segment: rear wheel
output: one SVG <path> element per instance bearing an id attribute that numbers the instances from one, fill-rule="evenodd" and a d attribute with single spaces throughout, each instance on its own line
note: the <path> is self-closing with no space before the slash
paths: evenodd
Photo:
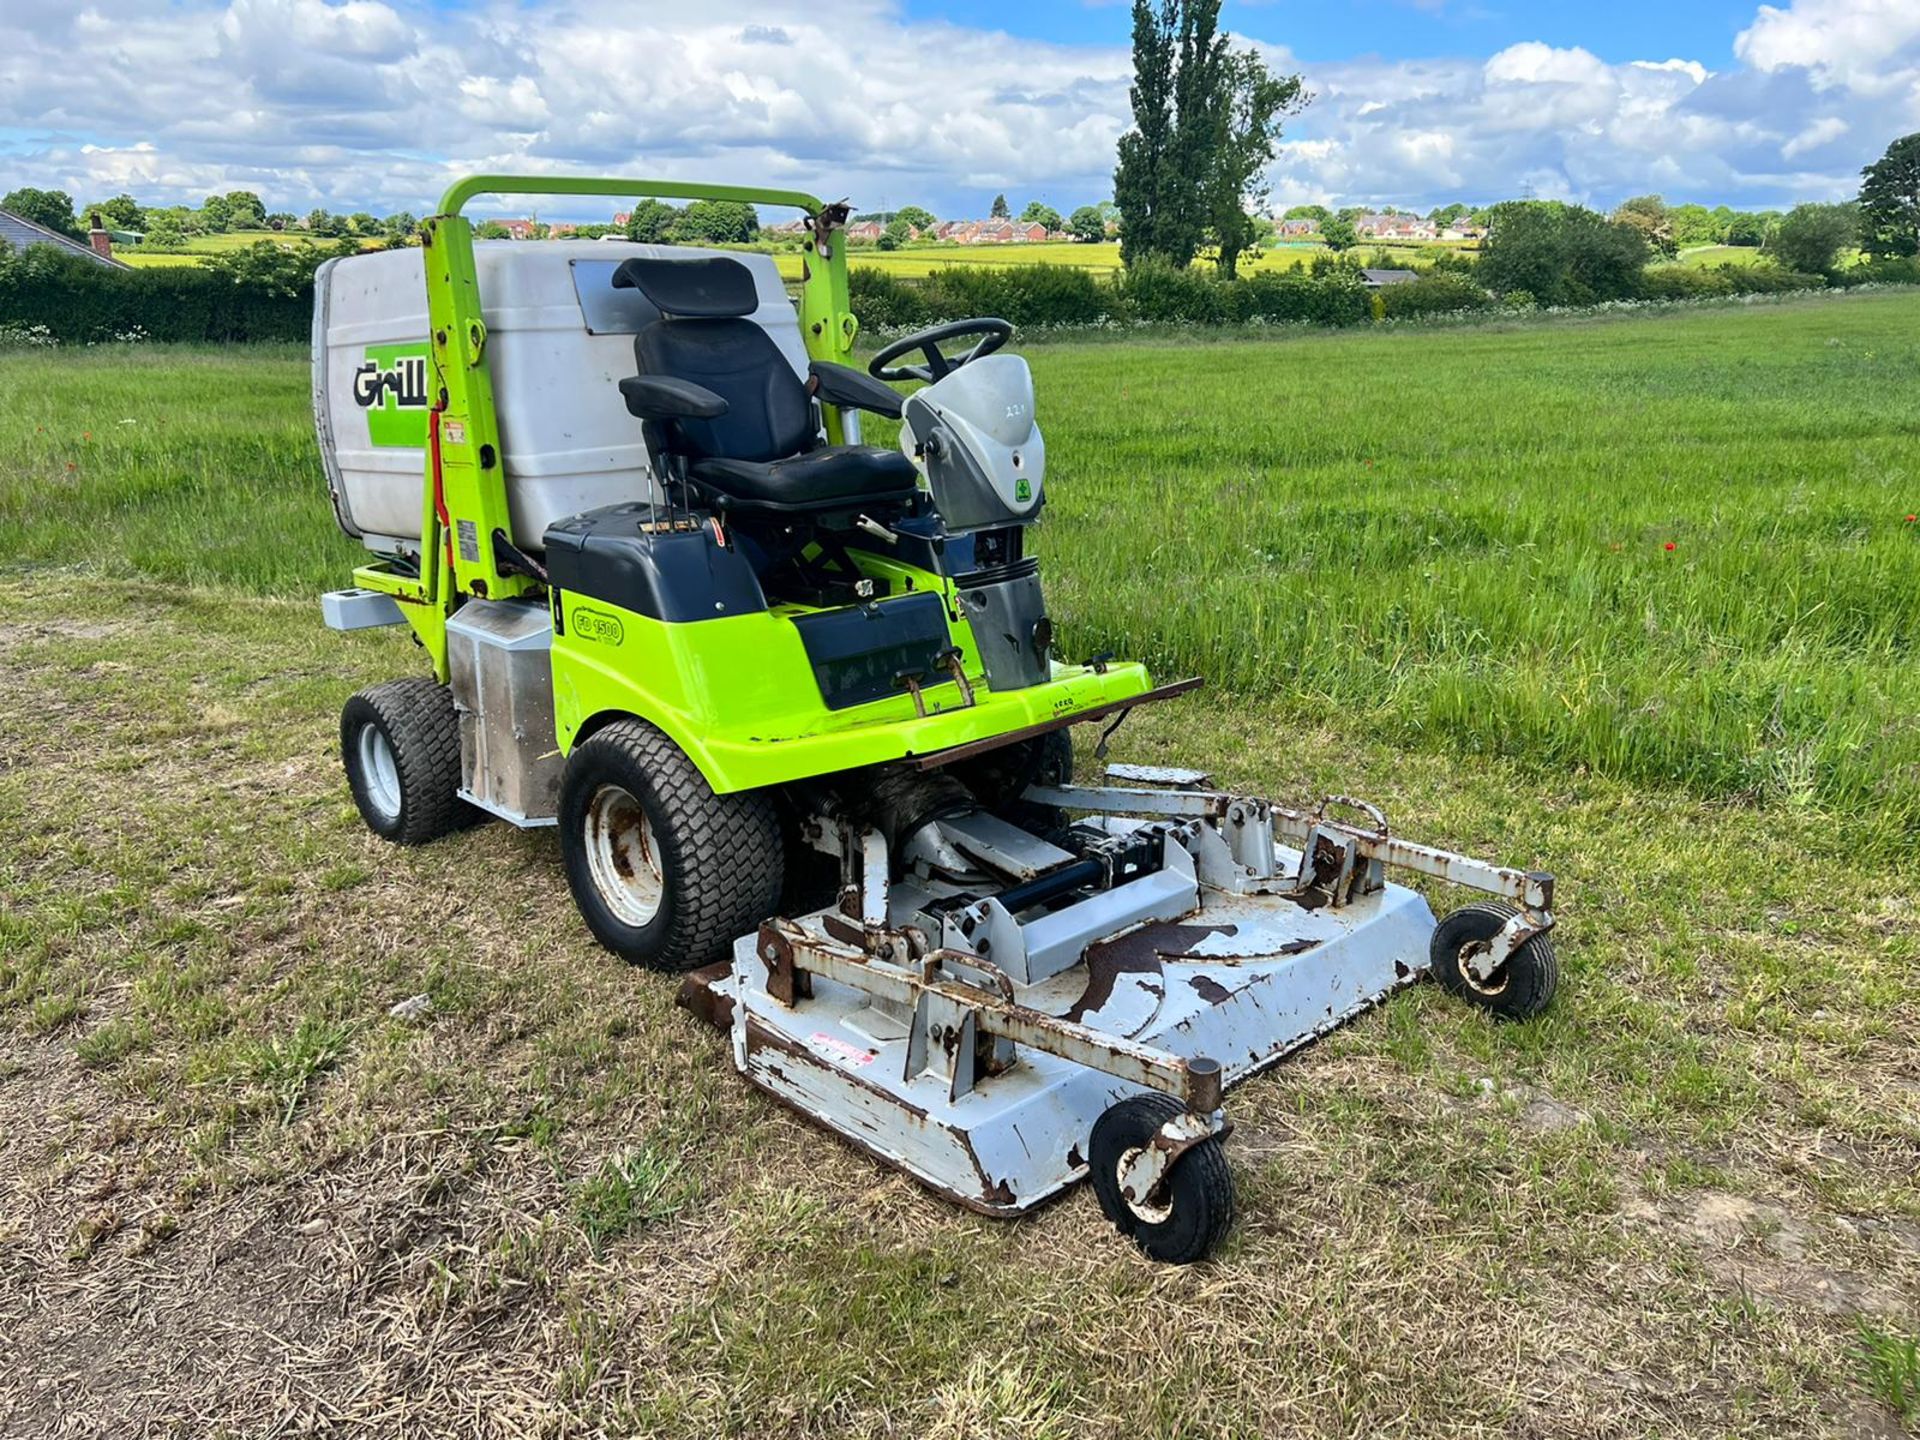
<path id="1" fill-rule="evenodd" d="M 578 908 L 597 941 L 630 962 L 661 971 L 680 972 L 723 958 L 734 940 L 771 915 L 778 904 L 783 876 L 783 847 L 776 811 L 765 795 L 753 792 L 716 795 L 690 759 L 662 731 L 638 719 L 612 723 L 576 748 L 567 764 L 561 790 L 559 823 L 566 874 Z"/>
<path id="2" fill-rule="evenodd" d="M 341 716 L 341 753 L 357 807 L 373 833 L 400 844 L 424 844 L 472 822 L 478 812 L 457 797 L 462 774 L 458 718 L 450 690 L 428 677 L 407 677 L 366 688 L 348 699 Z"/>

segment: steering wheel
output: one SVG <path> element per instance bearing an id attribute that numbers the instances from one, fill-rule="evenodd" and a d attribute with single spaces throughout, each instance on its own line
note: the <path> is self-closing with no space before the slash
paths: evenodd
<path id="1" fill-rule="evenodd" d="M 981 317 L 949 322 L 912 333 L 887 345 L 872 357 L 868 367 L 870 375 L 882 381 L 896 382 L 914 380 L 932 383 L 941 380 L 954 370 L 1001 349 L 1012 335 L 1015 327 L 999 318 Z M 939 342 L 972 335 L 982 337 L 963 353 L 950 357 L 941 350 Z M 925 365 L 891 366 L 891 362 L 914 350 L 919 350 L 925 358 Z"/>

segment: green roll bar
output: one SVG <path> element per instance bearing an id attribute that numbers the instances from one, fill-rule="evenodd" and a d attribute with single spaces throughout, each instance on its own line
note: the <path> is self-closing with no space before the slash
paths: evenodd
<path id="1" fill-rule="evenodd" d="M 846 363 L 858 328 L 849 307 L 845 247 L 834 238 L 847 219 L 846 203 L 827 204 L 801 191 L 643 179 L 478 175 L 455 182 L 420 228 L 430 321 L 428 442 L 423 490 L 422 544 L 418 576 L 383 560 L 357 569 L 355 583 L 394 597 L 428 653 L 441 682 L 448 678 L 445 623 L 461 596 L 498 599 L 524 595 L 539 584 L 494 544 L 496 535 L 511 537 L 502 454 L 473 247 L 473 226 L 462 209 L 479 195 L 551 195 L 727 201 L 800 209 L 811 223 L 804 244 L 800 315 L 805 349 L 813 359 Z M 824 406 L 829 441 L 841 444 L 845 429 L 838 409 Z"/>

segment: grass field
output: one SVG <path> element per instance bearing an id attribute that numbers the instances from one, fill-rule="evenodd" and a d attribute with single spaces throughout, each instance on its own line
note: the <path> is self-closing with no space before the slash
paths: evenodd
<path id="1" fill-rule="evenodd" d="M 908 278 L 922 278 L 950 266 L 1064 265 L 1106 275 L 1120 270 L 1119 244 L 1080 244 L 1065 241 L 1033 244 L 916 246 L 889 252 L 863 246 L 850 251 L 850 263 Z M 214 256 L 264 240 L 289 247 L 336 243 L 297 235 L 245 232 L 194 237 L 182 252 L 163 253 L 123 247 L 116 256 L 134 266 L 196 265 Z M 1325 248 L 1317 244 L 1288 242 L 1242 261 L 1242 272 L 1301 268 Z M 1430 261 L 1439 250 L 1453 247 L 1430 245 L 1363 246 L 1360 253 L 1370 256 L 1381 248 L 1398 260 L 1410 262 Z M 800 280 L 803 256 L 796 249 L 775 253 L 783 279 Z"/>
<path id="2" fill-rule="evenodd" d="M 1040 547 L 1069 653 L 1108 648 L 1215 679 L 1214 692 L 1139 715 L 1116 740 L 1116 758 L 1206 765 L 1225 783 L 1301 797 L 1337 787 L 1382 802 L 1403 832 L 1559 873 L 1563 1002 L 1536 1025 L 1498 1030 L 1422 986 L 1233 1097 L 1243 1226 L 1216 1264 L 1159 1271 L 1117 1245 L 1084 1194 L 1010 1225 L 969 1218 L 809 1130 L 735 1081 L 719 1041 L 670 1007 L 671 987 L 596 952 L 571 914 L 551 834 L 490 827 L 411 853 L 382 847 L 360 829 L 331 751 L 345 693 L 419 664 L 401 636 L 323 632 L 311 592 L 340 583 L 355 551 L 333 533 L 311 454 L 303 354 L 120 349 L 0 354 L 0 828 L 0 1367 L 0 1434 L 372 1429 L 377 1432 L 709 1435 L 1894 1435 L 1920 1412 L 1909 1339 L 1920 1329 L 1920 905 L 1911 853 L 1920 824 L 1920 602 L 1918 298 L 1888 295 L 1485 329 L 1259 340 L 1052 342 L 1031 348 L 1053 468 Z M 434 1013 L 408 1026 L 386 1009 L 421 992 Z"/>
<path id="3" fill-rule="evenodd" d="M 922 278 L 952 266 L 1010 266 L 1039 263 L 1069 266 L 1102 275 L 1117 273 L 1121 268 L 1119 243 L 1091 244 L 1050 242 L 997 245 L 909 247 L 890 252 L 864 247 L 849 250 L 849 264 L 888 272 L 902 278 Z M 1270 247 L 1257 256 L 1242 258 L 1240 273 L 1304 268 L 1325 248 L 1317 243 L 1287 242 Z M 1430 263 L 1440 251 L 1461 247 L 1426 244 L 1422 245 L 1363 245 L 1357 253 L 1367 257 L 1382 249 L 1400 263 Z M 800 279 L 802 255 L 795 251 L 775 254 L 784 279 Z"/>
<path id="4" fill-rule="evenodd" d="M 1675 263 L 1691 267 L 1705 267 L 1729 264 L 1740 265 L 1756 265 L 1768 257 L 1760 247 L 1750 246 L 1705 245 L 1682 250 Z"/>
<path id="5" fill-rule="evenodd" d="M 272 243 L 288 249 L 304 249 L 329 246 L 338 242 L 328 239 L 318 239 L 299 233 L 248 231 L 192 236 L 183 250 L 171 252 L 144 250 L 138 247 L 122 247 L 116 250 L 115 257 L 136 268 L 146 268 L 201 264 L 211 258 L 264 242 Z"/>

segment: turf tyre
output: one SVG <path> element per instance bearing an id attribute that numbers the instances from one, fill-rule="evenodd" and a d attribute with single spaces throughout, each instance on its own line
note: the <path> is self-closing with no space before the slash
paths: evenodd
<path id="1" fill-rule="evenodd" d="M 667 735 L 645 721 L 626 719 L 607 725 L 574 750 L 566 765 L 561 788 L 559 826 L 566 873 L 577 907 L 598 942 L 628 962 L 661 972 L 679 973 L 725 958 L 737 936 L 750 932 L 776 911 L 784 878 L 783 845 L 777 813 L 768 796 L 755 791 L 716 795 L 696 766 Z M 620 791 L 644 812 L 649 860 L 658 879 L 657 903 L 645 917 L 596 879 L 595 866 L 595 807 L 616 802 Z"/>
<path id="2" fill-rule="evenodd" d="M 450 690 L 429 677 L 415 676 L 384 682 L 356 692 L 344 705 L 341 718 L 341 753 L 356 805 L 367 826 L 380 837 L 399 844 L 420 846 L 474 822 L 479 812 L 458 797 L 461 780 L 461 753 L 458 717 Z"/>
<path id="3" fill-rule="evenodd" d="M 1133 1240 L 1150 1259 L 1182 1266 L 1207 1259 L 1233 1228 L 1236 1204 L 1232 1174 L 1218 1136 L 1199 1142 L 1176 1159 L 1163 1182 L 1164 1203 L 1153 1216 L 1141 1214 L 1120 1191 L 1120 1167 L 1130 1152 L 1145 1146 L 1167 1121 L 1183 1113 L 1186 1107 L 1169 1095 L 1151 1092 L 1123 1099 L 1107 1109 L 1094 1124 L 1089 1144 L 1090 1179 L 1102 1211 L 1121 1234 Z"/>
<path id="4" fill-rule="evenodd" d="M 1548 933 L 1534 935 L 1515 950 L 1506 963 L 1488 982 L 1476 982 L 1464 967 L 1464 952 L 1469 946 L 1488 943 L 1519 910 L 1502 901 L 1475 902 L 1449 913 L 1436 927 L 1430 943 L 1431 971 L 1447 991 L 1505 1021 L 1528 1020 L 1545 1010 L 1558 990 L 1559 974 L 1557 956 Z"/>

